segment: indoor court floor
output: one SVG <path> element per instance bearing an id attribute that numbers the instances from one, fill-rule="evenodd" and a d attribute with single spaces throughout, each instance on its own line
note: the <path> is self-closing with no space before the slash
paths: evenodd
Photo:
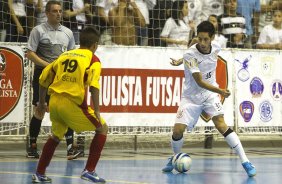
<path id="1" fill-rule="evenodd" d="M 257 174 L 254 178 L 249 178 L 243 169 L 237 156 L 227 147 L 225 148 L 216 148 L 210 149 L 198 148 L 184 149 L 183 152 L 189 153 L 193 161 L 191 170 L 186 173 L 182 174 L 174 172 L 170 173 L 162 173 L 161 168 L 167 163 L 167 158 L 170 154 L 169 148 L 161 149 L 144 149 L 136 151 L 130 150 L 116 150 L 106 149 L 104 150 L 100 161 L 96 170 L 99 176 L 105 178 L 108 184 L 282 184 L 282 148 L 246 148 L 245 150 L 250 160 L 255 166 L 257 170 Z M 18 149 L 9 150 L 1 147 L 0 152 L 0 184 L 26 184 L 31 183 L 31 174 L 36 170 L 37 160 L 26 158 L 24 149 Z M 85 181 L 80 179 L 80 173 L 84 166 L 87 157 L 80 158 L 72 161 L 66 161 L 65 150 L 57 150 L 50 165 L 47 170 L 47 175 L 52 178 L 54 184 L 86 184 L 91 182 Z"/>

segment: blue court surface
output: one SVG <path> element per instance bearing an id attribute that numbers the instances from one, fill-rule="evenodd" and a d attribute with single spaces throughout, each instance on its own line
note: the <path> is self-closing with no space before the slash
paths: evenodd
<path id="1" fill-rule="evenodd" d="M 254 178 L 249 178 L 242 167 L 239 158 L 228 148 L 220 148 L 206 149 L 198 148 L 184 149 L 183 152 L 189 153 L 193 161 L 191 170 L 186 173 L 182 174 L 176 172 L 168 173 L 162 173 L 161 168 L 165 165 L 170 152 L 169 148 L 164 149 L 156 149 L 140 150 L 136 152 L 132 150 L 114 150 L 106 149 L 104 150 L 96 171 L 100 177 L 106 178 L 108 184 L 282 184 L 282 148 L 247 148 L 245 150 L 250 160 L 255 166 L 257 170 L 257 174 Z M 0 149 L 0 184 L 26 184 L 31 183 L 31 175 L 35 170 L 38 160 L 25 158 L 25 154 L 24 150 L 18 151 L 9 151 Z M 86 184 L 91 182 L 85 181 L 80 179 L 80 174 L 86 162 L 86 157 L 71 161 L 67 161 L 63 150 L 57 150 L 55 155 L 48 169 L 46 174 L 53 179 L 53 184 Z"/>

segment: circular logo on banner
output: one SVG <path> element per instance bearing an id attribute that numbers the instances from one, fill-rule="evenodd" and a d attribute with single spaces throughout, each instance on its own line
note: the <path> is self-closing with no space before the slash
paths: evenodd
<path id="1" fill-rule="evenodd" d="M 240 113 L 243 118 L 245 122 L 249 122 L 251 119 L 253 115 L 254 111 L 254 104 L 250 101 L 244 101 L 240 104 L 239 109 Z"/>
<path id="2" fill-rule="evenodd" d="M 241 64 L 241 69 L 239 69 L 237 73 L 238 79 L 242 81 L 243 82 L 247 81 L 250 77 L 250 75 L 248 71 L 248 69 L 249 63 L 252 57 L 251 55 L 247 57 L 242 61 L 241 61 L 237 59 L 234 60 Z"/>
<path id="3" fill-rule="evenodd" d="M 247 81 L 249 79 L 250 75 L 247 69 L 242 68 L 238 71 L 237 75 L 240 81 L 241 80 L 243 82 Z"/>
<path id="4" fill-rule="evenodd" d="M 262 80 L 260 78 L 256 77 L 255 77 L 251 80 L 250 85 L 250 91 L 254 98 L 255 97 L 260 97 L 264 90 L 264 86 Z"/>
<path id="5" fill-rule="evenodd" d="M 17 105 L 20 98 L 22 89 L 23 81 L 23 57 L 15 51 L 11 49 L 4 47 L 0 47 L 0 120 L 4 119 L 16 106 Z"/>
<path id="6" fill-rule="evenodd" d="M 271 94 L 272 98 L 276 101 L 280 101 L 282 98 L 282 81 L 280 80 L 274 80 L 271 85 Z"/>
<path id="7" fill-rule="evenodd" d="M 271 120 L 272 118 L 273 107 L 272 107 L 271 103 L 267 100 L 263 101 L 260 105 L 259 109 L 260 115 L 260 119 L 265 122 L 267 122 Z"/>

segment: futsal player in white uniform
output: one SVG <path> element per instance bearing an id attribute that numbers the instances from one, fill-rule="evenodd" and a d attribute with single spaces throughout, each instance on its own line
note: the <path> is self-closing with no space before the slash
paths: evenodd
<path id="1" fill-rule="evenodd" d="M 204 111 L 210 116 L 218 131 L 224 136 L 226 141 L 232 149 L 234 149 L 239 156 L 243 166 L 250 178 L 256 174 L 256 169 L 250 162 L 247 157 L 240 141 L 236 133 L 231 130 L 226 124 L 224 118 L 224 112 L 219 95 L 221 95 L 227 98 L 230 94 L 229 90 L 225 89 L 220 89 L 216 81 L 217 54 L 220 52 L 220 46 L 213 42 L 212 41 L 215 35 L 215 30 L 213 25 L 208 21 L 204 21 L 197 26 L 198 43 L 190 47 L 184 55 L 183 59 L 177 60 L 172 60 L 172 65 L 179 65 L 184 63 L 185 82 L 180 105 L 176 116 L 171 143 L 174 154 L 180 153 L 184 141 L 183 134 L 186 128 L 192 129 L 196 124 L 202 111 Z M 172 156 L 168 163 L 162 170 L 164 172 L 170 172 L 173 170 L 172 161 Z"/>

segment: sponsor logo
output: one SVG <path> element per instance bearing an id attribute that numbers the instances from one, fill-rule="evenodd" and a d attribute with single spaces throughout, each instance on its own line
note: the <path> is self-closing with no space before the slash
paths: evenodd
<path id="1" fill-rule="evenodd" d="M 273 107 L 269 101 L 267 100 L 266 100 L 262 102 L 259 107 L 260 117 L 261 120 L 265 122 L 267 122 L 271 120 L 272 118 Z"/>
<path id="2" fill-rule="evenodd" d="M 249 122 L 251 119 L 253 115 L 254 111 L 254 104 L 250 101 L 244 101 L 240 104 L 239 109 L 240 113 L 243 118 L 245 122 Z"/>
<path id="3" fill-rule="evenodd" d="M 262 57 L 261 60 L 261 68 L 260 66 L 261 70 L 261 73 L 266 76 L 270 76 L 272 74 L 273 68 L 274 58 L 270 56 L 264 56 L 266 57 Z"/>
<path id="4" fill-rule="evenodd" d="M 271 85 L 271 94 L 272 98 L 276 101 L 278 101 L 282 100 L 282 81 L 280 80 L 274 80 Z"/>
<path id="5" fill-rule="evenodd" d="M 262 94 L 264 90 L 264 86 L 262 80 L 260 78 L 256 77 L 255 77 L 251 80 L 250 85 L 250 91 L 254 98 L 255 97 L 260 97 Z"/>
<path id="6" fill-rule="evenodd" d="M 173 113 L 177 112 L 178 107 L 180 104 L 182 89 L 182 85 L 184 82 L 184 74 L 182 70 L 169 70 L 134 69 L 112 68 L 103 68 L 100 79 L 100 109 L 101 112 L 106 113 L 116 112 L 123 113 Z M 227 62 L 219 57 L 217 63 L 216 76 L 216 80 L 220 88 L 227 89 L 228 83 Z M 87 104 L 93 107 L 91 99 L 88 92 Z M 210 116 L 202 117 L 206 121 L 210 120 Z M 223 104 L 225 98 L 221 96 L 221 101 Z"/>
<path id="7" fill-rule="evenodd" d="M 250 75 L 247 69 L 248 69 L 248 64 L 250 61 L 252 57 L 251 54 L 250 56 L 246 58 L 241 62 L 240 60 L 236 59 L 234 60 L 240 63 L 241 64 L 241 68 L 238 70 L 237 75 L 238 79 L 243 82 L 247 81 L 250 77 Z"/>
<path id="8" fill-rule="evenodd" d="M 1 105 L 0 112 L 0 120 L 4 119 L 16 106 L 20 98 L 22 89 L 23 81 L 23 58 L 18 53 L 13 50 L 4 47 L 0 47 L 0 107 Z"/>
<path id="9" fill-rule="evenodd" d="M 235 149 L 239 144 L 236 145 L 231 148 Z"/>

